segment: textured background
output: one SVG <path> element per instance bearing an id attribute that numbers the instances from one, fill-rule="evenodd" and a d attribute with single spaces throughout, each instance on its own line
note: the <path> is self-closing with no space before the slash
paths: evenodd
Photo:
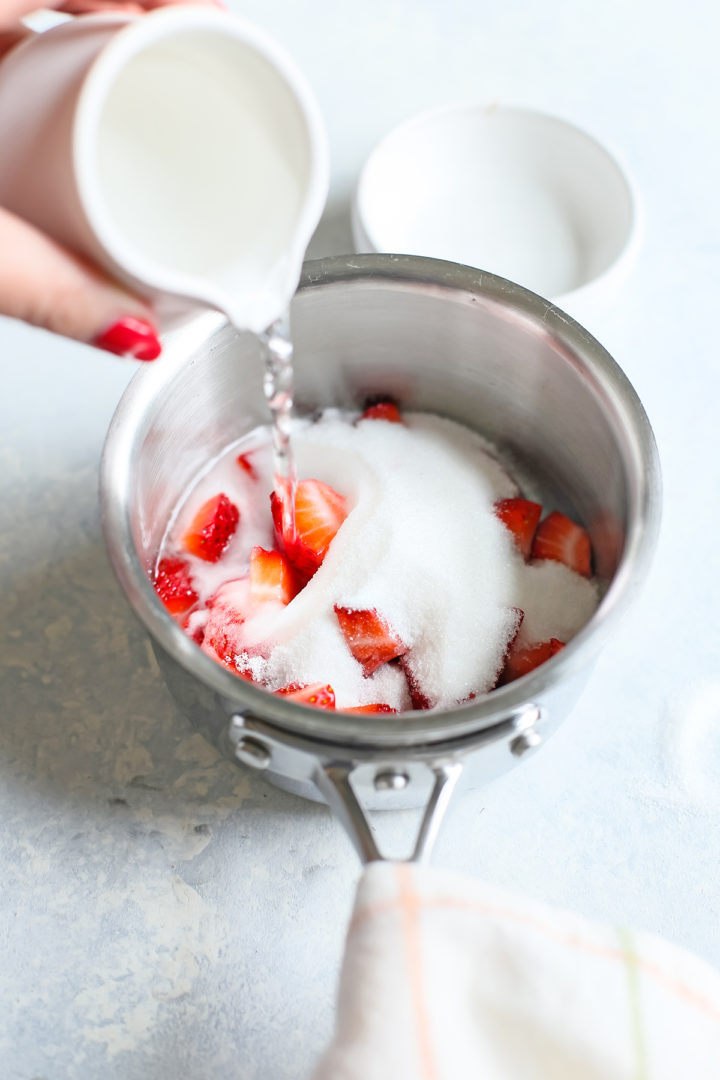
<path id="1" fill-rule="evenodd" d="M 224 761 L 176 714 L 145 640 L 115 586 L 100 539 L 96 502 L 97 465 L 105 430 L 132 365 L 0 320 L 0 1006 L 0 1075 L 8 1080 L 201 1080 L 296 1080 L 307 1073 L 330 1032 L 337 966 L 358 869 L 349 845 L 326 811 L 278 792 Z M 369 147 L 394 123 L 422 107 L 462 99 L 509 101 L 558 112 L 616 146 L 634 172 L 645 206 L 648 229 L 639 261 L 619 303 L 588 324 L 621 363 L 645 402 L 658 438 L 665 475 L 665 519 L 657 559 L 645 595 L 602 656 L 579 706 L 549 748 L 487 792 L 471 791 L 456 803 L 435 860 L 593 916 L 655 930 L 720 964 L 718 937 L 720 702 L 717 547 L 719 472 L 714 408 L 720 393 L 715 335 L 719 248 L 716 42 L 720 25 L 717 5 L 693 0 L 681 9 L 662 0 L 592 2 L 373 0 L 306 5 L 277 0 L 234 1 L 236 8 L 273 32 L 291 49 L 317 90 L 330 129 L 334 179 L 329 207 L 311 250 L 318 255 L 350 249 L 348 198 Z M 384 825 L 397 840 L 410 822 L 403 815 Z"/>

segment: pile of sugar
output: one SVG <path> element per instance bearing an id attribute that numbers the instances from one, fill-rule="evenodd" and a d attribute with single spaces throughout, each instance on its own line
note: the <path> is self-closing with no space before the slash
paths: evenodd
<path id="1" fill-rule="evenodd" d="M 336 604 L 352 609 L 376 609 L 409 649 L 404 662 L 414 682 L 432 706 L 447 707 L 493 687 L 518 623 L 517 608 L 525 612 L 519 640 L 527 644 L 556 637 L 566 642 L 586 623 L 598 603 L 595 584 L 553 561 L 527 566 L 492 508 L 496 499 L 518 495 L 517 487 L 480 436 L 456 423 L 426 414 L 405 414 L 403 425 L 370 420 L 353 423 L 347 415 L 332 410 L 316 421 L 294 421 L 293 435 L 298 477 L 321 479 L 346 496 L 350 510 L 316 575 L 291 603 L 243 623 L 241 662 L 271 690 L 293 683 L 331 683 L 338 708 L 380 701 L 402 711 L 411 707 L 406 676 L 398 666 L 386 664 L 368 679 L 350 652 L 333 609 Z M 267 496 L 270 486 L 270 455 L 263 449 L 250 458 L 262 474 L 257 483 L 241 480 L 243 491 L 226 492 L 238 501 L 242 523 L 226 556 L 217 564 L 202 568 L 202 590 L 207 597 L 224 581 L 247 574 L 251 545 L 273 546 Z M 229 471 L 226 463 L 209 473 L 191 499 L 193 507 L 214 490 L 225 490 Z"/>

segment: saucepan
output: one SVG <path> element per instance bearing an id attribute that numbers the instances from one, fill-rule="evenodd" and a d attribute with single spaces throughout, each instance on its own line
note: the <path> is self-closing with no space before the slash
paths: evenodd
<path id="1" fill-rule="evenodd" d="M 367 814 L 376 808 L 422 806 L 423 812 L 412 859 L 428 858 L 453 790 L 461 778 L 476 785 L 490 782 L 546 742 L 574 705 L 600 651 L 645 579 L 656 541 L 661 507 L 660 469 L 652 430 L 637 395 L 614 360 L 590 334 L 550 302 L 509 281 L 466 266 L 413 256 L 369 255 L 330 258 L 307 263 L 291 309 L 297 410 L 305 414 L 327 406 L 360 407 L 369 395 L 390 394 L 407 410 L 433 411 L 479 431 L 497 446 L 519 480 L 531 476 L 546 503 L 570 514 L 590 531 L 602 599 L 595 616 L 559 654 L 520 680 L 453 708 L 392 715 L 349 715 L 313 709 L 264 691 L 216 664 L 183 633 L 155 595 L 149 576 L 173 507 L 201 468 L 247 430 L 267 422 L 259 344 L 254 335 L 237 332 L 217 313 L 203 314 L 170 336 L 161 362 L 138 371 L 120 402 L 108 434 L 101 468 L 101 505 L 104 533 L 112 564 L 127 599 L 148 632 L 167 685 L 190 722 L 231 759 L 300 796 L 326 801 L 346 828 L 363 862 L 381 858 Z"/>

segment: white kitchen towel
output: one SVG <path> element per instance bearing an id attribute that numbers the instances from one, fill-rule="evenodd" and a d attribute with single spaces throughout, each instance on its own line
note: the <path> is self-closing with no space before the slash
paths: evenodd
<path id="1" fill-rule="evenodd" d="M 659 938 L 599 924 L 464 877 L 408 864 L 374 863 L 365 870 L 359 886 L 343 962 L 335 1037 L 314 1075 L 314 1080 L 591 1080 L 718 1080 L 720 1076 L 720 975 L 701 960 Z"/>

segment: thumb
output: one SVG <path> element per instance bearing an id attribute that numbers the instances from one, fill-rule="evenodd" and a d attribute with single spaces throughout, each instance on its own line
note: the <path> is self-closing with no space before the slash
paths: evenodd
<path id="1" fill-rule="evenodd" d="M 161 350 L 152 310 L 146 302 L 119 286 L 98 269 L 66 250 L 27 222 L 0 208 L 0 314 L 20 319 L 58 334 L 95 345 L 117 354 L 144 360 L 156 359 Z"/>

